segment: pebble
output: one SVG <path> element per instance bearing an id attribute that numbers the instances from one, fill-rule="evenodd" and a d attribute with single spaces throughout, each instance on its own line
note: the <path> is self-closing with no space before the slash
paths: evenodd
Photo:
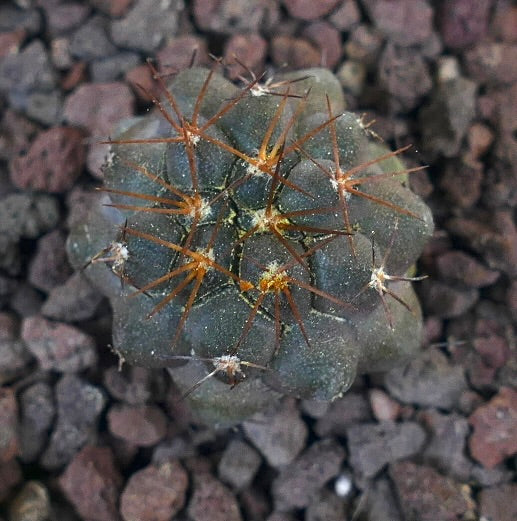
<path id="1" fill-rule="evenodd" d="M 115 81 L 123 78 L 125 74 L 140 63 L 140 56 L 136 53 L 128 51 L 124 51 L 107 57 L 103 57 L 92 62 L 90 68 L 91 78 L 93 82 L 98 83 Z"/>
<path id="2" fill-rule="evenodd" d="M 432 82 L 428 66 L 422 55 L 416 53 L 414 49 L 410 48 L 397 46 L 388 42 L 381 55 L 379 63 L 379 83 L 392 97 L 393 102 L 397 101 L 401 111 L 408 111 L 415 108 L 419 103 L 422 97 L 428 94 L 432 88 Z"/>
<path id="3" fill-rule="evenodd" d="M 469 428 L 467 419 L 457 413 L 445 414 L 432 409 L 421 412 L 418 418 L 430 434 L 430 438 L 427 443 L 423 452 L 423 461 L 433 466 L 444 474 L 467 483 L 471 475 L 473 464 L 466 455 L 466 445 Z"/>
<path id="4" fill-rule="evenodd" d="M 117 508 L 118 499 L 123 480 L 115 464 L 113 453 L 109 447 L 86 446 L 75 456 L 59 479 L 60 488 L 82 518 L 86 521 L 119 521 L 120 517 Z"/>
<path id="5" fill-rule="evenodd" d="M 365 0 L 364 3 L 370 18 L 381 33 L 385 35 L 388 40 L 398 45 L 405 46 L 411 46 L 424 43 L 431 36 L 433 25 L 433 9 L 426 0 L 400 0 L 395 4 L 389 0 Z"/>
<path id="6" fill-rule="evenodd" d="M 28 481 L 18 493 L 11 503 L 9 509 L 9 521 L 46 521 L 51 514 L 51 509 L 50 496 L 48 490 L 41 482 L 35 481 Z"/>
<path id="7" fill-rule="evenodd" d="M 341 521 L 345 519 L 345 502 L 335 494 L 323 489 L 313 501 L 308 506 L 305 512 L 304 521 Z"/>
<path id="8" fill-rule="evenodd" d="M 449 161 L 446 164 L 439 182 L 439 186 L 443 191 L 447 200 L 452 204 L 461 208 L 470 208 L 476 204 L 480 198 L 484 179 L 483 164 L 478 161 L 474 161 L 468 157 L 462 159 Z"/>
<path id="9" fill-rule="evenodd" d="M 242 426 L 247 437 L 259 450 L 271 466 L 277 468 L 292 462 L 303 449 L 305 445 L 308 433 L 307 427 L 293 401 L 286 400 L 281 407 L 267 414 L 263 413 L 254 416 L 253 420 L 245 421 Z"/>
<path id="10" fill-rule="evenodd" d="M 470 127 L 467 134 L 470 154 L 474 159 L 478 159 L 488 152 L 495 138 L 493 131 L 487 126 L 481 123 L 475 122 Z"/>
<path id="11" fill-rule="evenodd" d="M 4 463 L 0 463 L 0 502 L 6 501 L 14 487 L 16 487 L 23 479 L 22 469 L 16 458 L 14 458 Z"/>
<path id="12" fill-rule="evenodd" d="M 5 32 L 20 29 L 26 31 L 28 35 L 32 36 L 40 32 L 42 27 L 42 17 L 40 12 L 37 8 L 19 9 L 10 4 L 5 4 L 0 7 L 0 32 Z"/>
<path id="13" fill-rule="evenodd" d="M 107 20 L 102 16 L 98 15 L 89 18 L 85 23 L 81 24 L 75 32 L 70 37 L 70 53 L 76 58 L 88 62 L 101 58 L 105 58 L 114 55 L 117 51 L 117 49 L 110 40 L 107 33 L 108 25 Z"/>
<path id="14" fill-rule="evenodd" d="M 135 445 L 143 447 L 149 447 L 156 444 L 166 436 L 167 420 L 165 414 L 156 406 L 147 405 L 140 406 L 118 405 L 113 405 L 108 412 L 108 428 L 113 435 Z"/>
<path id="15" fill-rule="evenodd" d="M 336 7 L 340 0 L 320 0 L 317 2 L 310 0 L 282 0 L 291 16 L 304 20 L 314 20 L 326 16 Z"/>
<path id="16" fill-rule="evenodd" d="M 517 80 L 517 45 L 499 42 L 482 42 L 471 49 L 465 52 L 465 64 L 467 73 L 475 80 L 482 83 L 510 85 Z"/>
<path id="17" fill-rule="evenodd" d="M 345 456 L 344 448 L 332 439 L 324 439 L 314 443 L 307 449 L 294 461 L 281 469 L 280 474 L 273 480 L 272 490 L 275 506 L 278 510 L 290 510 L 296 508 L 305 508 L 314 500 L 327 482 L 338 475 Z"/>
<path id="18" fill-rule="evenodd" d="M 369 398 L 370 404 L 374 417 L 379 421 L 395 421 L 400 414 L 402 409 L 400 404 L 393 399 L 386 393 L 379 389 L 372 389 L 369 393 Z"/>
<path id="19" fill-rule="evenodd" d="M 509 483 L 500 486 L 482 489 L 479 494 L 479 511 L 482 518 L 500 521 L 514 521 L 517 517 L 517 484 L 513 483 Z"/>
<path id="20" fill-rule="evenodd" d="M 29 148 L 31 140 L 37 134 L 38 126 L 13 110 L 8 109 L 4 111 L 0 124 L 0 156 L 3 160 L 10 161 L 17 157 L 22 153 L 26 153 Z"/>
<path id="21" fill-rule="evenodd" d="M 345 55 L 350 59 L 362 63 L 367 67 L 375 65 L 377 58 L 382 46 L 383 42 L 381 35 L 369 26 L 362 24 L 353 29 L 349 37 L 344 46 Z"/>
<path id="22" fill-rule="evenodd" d="M 179 19 L 184 3 L 178 0 L 170 0 L 158 3 L 154 0 L 135 0 L 128 12 L 121 18 L 111 22 L 111 38 L 117 47 L 132 49 L 149 53 L 153 52 L 163 43 L 164 39 L 175 35 L 178 29 Z"/>
<path id="23" fill-rule="evenodd" d="M 367 398 L 362 394 L 352 392 L 348 392 L 343 397 L 332 402 L 328 410 L 315 424 L 314 430 L 319 437 L 336 436 L 345 436 L 347 427 L 355 423 L 370 421 L 372 417 L 370 405 Z"/>
<path id="24" fill-rule="evenodd" d="M 24 100 L 21 104 L 13 102 L 13 106 L 21 110 L 25 110 L 26 115 L 37 122 L 47 126 L 56 125 L 61 120 L 62 102 L 62 98 L 61 94 L 57 89 L 50 92 L 31 92 Z"/>
<path id="25" fill-rule="evenodd" d="M 446 4 L 442 4 L 438 10 L 437 20 L 444 43 L 449 47 L 455 49 L 462 49 L 470 45 L 483 39 L 487 32 L 489 18 L 493 0 L 476 0 L 474 6 L 471 0 L 450 0 Z"/>
<path id="26" fill-rule="evenodd" d="M 379 424 L 365 423 L 352 425 L 347 430 L 347 437 L 349 456 L 349 462 L 359 483 L 376 475 L 385 465 L 417 454 L 423 446 L 426 439 L 426 432 L 416 422 L 406 422 L 398 424 L 393 422 L 383 422 Z"/>
<path id="27" fill-rule="evenodd" d="M 55 230 L 43 236 L 38 240 L 36 252 L 29 264 L 28 277 L 29 282 L 35 287 L 45 292 L 49 292 L 56 286 L 65 282 L 72 272 L 67 260 L 65 248 L 65 238 L 59 230 Z"/>
<path id="28" fill-rule="evenodd" d="M 236 498 L 223 484 L 207 472 L 194 473 L 194 481 L 192 495 L 188 505 L 187 512 L 192 521 L 243 521 Z"/>
<path id="29" fill-rule="evenodd" d="M 492 468 L 501 463 L 504 459 L 517 453 L 517 438 L 515 434 L 515 427 L 517 423 L 517 392 L 509 387 L 503 387 L 489 402 L 477 408 L 469 418 L 469 423 L 474 428 L 469 440 L 469 447 L 472 457 L 488 468 Z"/>
<path id="30" fill-rule="evenodd" d="M 384 478 L 380 478 L 372 481 L 370 486 L 360 496 L 357 508 L 359 512 L 364 512 L 365 518 L 369 521 L 393 521 L 403 519 L 398 506 L 396 498 L 394 496 L 393 487 L 389 480 Z"/>
<path id="31" fill-rule="evenodd" d="M 52 38 L 67 33 L 76 29 L 81 26 L 85 27 L 89 26 L 90 21 L 86 21 L 90 13 L 91 9 L 89 5 L 72 1 L 70 2 L 49 6 L 42 5 L 45 13 L 45 20 L 47 25 L 47 29 L 52 37 Z M 92 38 L 95 36 L 92 32 Z"/>
<path id="32" fill-rule="evenodd" d="M 336 74 L 340 82 L 344 89 L 349 91 L 352 95 L 358 96 L 362 93 L 366 79 L 367 73 L 366 67 L 363 63 L 353 60 L 345 60 L 338 70 Z"/>
<path id="33" fill-rule="evenodd" d="M 40 292 L 35 289 L 32 285 L 23 282 L 20 283 L 15 292 L 11 297 L 10 306 L 16 313 L 22 317 L 29 317 L 39 313 L 42 303 L 43 298 Z"/>
<path id="34" fill-rule="evenodd" d="M 439 278 L 445 281 L 460 284 L 464 287 L 479 288 L 491 285 L 497 281 L 500 275 L 498 271 L 488 269 L 480 262 L 470 255 L 460 250 L 452 250 L 439 255 L 436 259 L 436 267 Z"/>
<path id="35" fill-rule="evenodd" d="M 114 18 L 118 18 L 124 16 L 133 2 L 133 0 L 90 0 L 90 3 L 102 12 Z"/>
<path id="36" fill-rule="evenodd" d="M 18 407 L 14 390 L 8 387 L 0 387 L 0 464 L 5 464 L 15 457 L 19 455 L 20 451 L 19 428 L 18 417 Z"/>
<path id="37" fill-rule="evenodd" d="M 51 90 L 56 86 L 56 75 L 53 69 L 47 52 L 41 40 L 35 39 L 20 52 L 16 54 L 8 54 L 0 63 L 0 91 L 9 92 L 11 101 L 18 99 L 33 91 L 40 91 L 47 92 Z"/>
<path id="38" fill-rule="evenodd" d="M 91 284 L 81 272 L 75 272 L 63 283 L 52 288 L 41 309 L 42 315 L 53 320 L 68 322 L 77 322 L 87 320 L 93 317 L 103 297 Z"/>
<path id="39" fill-rule="evenodd" d="M 66 98 L 64 109 L 64 117 L 72 125 L 85 127 L 93 137 L 93 140 L 98 142 L 109 137 L 116 125 L 121 119 L 133 116 L 135 99 L 130 89 L 126 84 L 119 82 L 91 84 L 83 84 Z M 90 146 L 87 157 L 87 165 L 90 172 L 98 177 L 102 177 L 101 169 L 110 146 L 97 143 Z"/>
<path id="40" fill-rule="evenodd" d="M 48 434 L 55 416 L 55 408 L 52 388 L 46 382 L 38 382 L 26 388 L 20 395 L 20 407 L 21 411 L 20 422 L 21 458 L 25 463 L 35 461 L 43 449 L 48 440 Z"/>
<path id="41" fill-rule="evenodd" d="M 264 71 L 264 64 L 267 52 L 267 43 L 259 34 L 251 34 L 249 35 L 234 35 L 227 41 L 224 52 L 225 62 L 229 63 L 228 69 L 228 77 L 234 80 L 241 76 L 251 81 L 250 70 L 258 76 Z M 246 65 L 246 69 L 234 60 L 234 56 L 242 63 Z"/>
<path id="42" fill-rule="evenodd" d="M 450 364 L 446 356 L 437 348 L 429 348 L 417 358 L 413 360 L 405 367 L 396 368 L 385 374 L 384 383 L 389 394 L 405 404 L 414 404 L 424 407 L 433 407 L 448 410 L 456 407 L 462 394 L 468 387 L 465 377 L 464 370 L 461 366 L 457 366 Z"/>
<path id="43" fill-rule="evenodd" d="M 247 0 L 194 0 L 193 11 L 196 24 L 204 30 L 221 34 L 246 34 L 263 32 L 268 34 L 278 22 L 280 15 L 278 2 L 273 2 L 269 0 L 256 0 L 252 3 Z"/>
<path id="44" fill-rule="evenodd" d="M 218 474 L 220 479 L 237 490 L 241 490 L 249 487 L 255 476 L 261 463 L 260 455 L 248 444 L 240 440 L 232 440 L 225 449 L 218 465 Z"/>
<path id="45" fill-rule="evenodd" d="M 492 20 L 491 32 L 499 39 L 509 42 L 517 43 L 517 6 L 511 4 L 513 3 L 504 1 L 497 4 Z"/>
<path id="46" fill-rule="evenodd" d="M 343 32 L 350 30 L 361 21 L 361 12 L 356 0 L 342 0 L 337 8 L 329 17 L 330 22 L 339 30 Z"/>
<path id="47" fill-rule="evenodd" d="M 29 363 L 31 358 L 24 344 L 19 338 L 19 324 L 14 314 L 0 311 L 0 385 L 3 385 L 21 374 Z"/>
<path id="48" fill-rule="evenodd" d="M 326 21 L 321 20 L 310 23 L 306 26 L 302 32 L 302 36 L 308 39 L 319 48 L 321 56 L 321 62 L 325 68 L 334 69 L 340 61 L 342 50 L 341 34 L 333 25 Z"/>
<path id="49" fill-rule="evenodd" d="M 94 366 L 97 360 L 96 348 L 94 339 L 74 326 L 62 323 L 50 321 L 40 316 L 30 316 L 23 321 L 21 335 L 29 350 L 38 360 L 40 367 L 44 370 L 54 370 L 69 373 L 74 373 Z"/>
<path id="50" fill-rule="evenodd" d="M 104 372 L 103 383 L 110 394 L 116 399 L 124 402 L 130 405 L 142 405 L 153 396 L 151 386 L 153 376 L 150 370 L 142 367 L 134 366 L 124 366 L 120 371 L 116 366 L 112 366 Z"/>
<path id="51" fill-rule="evenodd" d="M 422 107 L 419 112 L 419 118 L 423 136 L 422 140 L 427 150 L 435 156 L 442 154 L 447 157 L 452 157 L 457 155 L 464 138 L 476 113 L 476 99 L 477 85 L 473 81 L 463 77 L 439 84 L 437 89 L 432 93 L 430 102 Z"/>
<path id="52" fill-rule="evenodd" d="M 156 58 L 159 66 L 159 70 L 165 72 L 180 71 L 190 66 L 193 55 L 195 58 L 194 63 L 197 65 L 209 65 L 211 61 L 208 54 L 207 42 L 203 39 L 192 35 L 186 35 L 173 38 L 167 40 L 167 44 L 160 49 L 156 54 Z"/>
<path id="53" fill-rule="evenodd" d="M 423 305 L 427 313 L 438 316 L 439 318 L 448 319 L 458 317 L 462 315 L 474 307 L 479 298 L 479 291 L 475 288 L 466 288 L 454 287 L 447 283 L 434 280 L 424 280 L 420 287 Z"/>
<path id="54" fill-rule="evenodd" d="M 125 521 L 169 521 L 184 507 L 188 483 L 188 475 L 178 461 L 168 461 L 157 466 L 150 465 L 132 474 L 127 483 L 120 497 L 120 513 Z"/>
<path id="55" fill-rule="evenodd" d="M 40 459 L 41 466 L 49 470 L 55 470 L 67 464 L 82 447 L 93 440 L 97 434 L 97 423 L 100 415 L 105 405 L 105 397 L 101 390 L 74 375 L 63 375 L 55 386 L 55 393 L 57 404 L 57 421 L 51 434 L 49 444 Z"/>
<path id="56" fill-rule="evenodd" d="M 441 475 L 431 467 L 419 465 L 406 461 L 390 465 L 389 473 L 394 484 L 399 499 L 399 503 L 405 518 L 410 519 L 417 519 L 421 521 L 453 521 L 466 518 L 465 514 L 472 508 L 472 502 L 467 500 L 464 490 L 461 485 L 449 478 Z"/>
<path id="57" fill-rule="evenodd" d="M 320 66 L 322 59 L 320 51 L 308 41 L 304 39 L 285 35 L 274 36 L 271 42 L 271 46 L 270 51 L 272 60 L 275 65 L 279 67 L 287 67 L 293 70 Z"/>
<path id="58" fill-rule="evenodd" d="M 26 32 L 22 29 L 18 29 L 8 32 L 0 32 L 0 63 L 4 57 L 10 54 L 15 54 L 19 53 L 20 48 L 22 44 L 26 37 Z"/>

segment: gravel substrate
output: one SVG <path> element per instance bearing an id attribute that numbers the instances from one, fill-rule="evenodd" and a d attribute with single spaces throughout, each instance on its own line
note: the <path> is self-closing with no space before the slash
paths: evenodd
<path id="1" fill-rule="evenodd" d="M 0 3 L 0 521 L 347 521 L 514 521 L 517 517 L 517 224 L 517 8 L 511 0 L 13 0 Z M 83 220 L 100 179 L 107 146 L 98 143 L 109 136 L 118 120 L 150 109 L 149 91 L 160 95 L 145 61 L 152 57 L 162 71 L 172 71 L 189 66 L 194 48 L 196 63 L 211 64 L 210 52 L 231 63 L 235 54 L 256 73 L 325 65 L 337 74 L 345 90 L 348 108 L 376 120 L 373 130 L 392 147 L 414 144 L 406 156 L 408 166 L 429 165 L 411 177 L 411 185 L 433 209 L 437 229 L 417 268 L 430 277 L 417 285 L 426 318 L 423 354 L 404 368 L 358 379 L 349 393 L 332 404 L 286 400 L 280 409 L 230 430 L 214 432 L 196 423 L 163 371 L 124 366 L 119 373 L 117 359 L 110 351 L 110 307 L 68 263 L 63 246 L 69 229 Z M 226 71 L 235 80 L 248 73 L 235 61 Z"/>

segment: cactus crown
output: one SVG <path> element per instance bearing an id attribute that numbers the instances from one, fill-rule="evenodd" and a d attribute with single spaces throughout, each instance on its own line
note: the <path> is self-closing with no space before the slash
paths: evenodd
<path id="1" fill-rule="evenodd" d="M 239 89 L 217 73 L 214 69 L 191 68 L 178 74 L 169 86 L 153 68 L 164 95 L 162 100 L 154 99 L 155 113 L 127 122 L 111 143 L 101 203 L 70 237 L 69 250 L 73 264 L 87 266 L 87 275 L 110 297 L 114 311 L 114 345 L 128 362 L 152 366 L 168 366 L 173 377 L 206 420 L 226 423 L 245 417 L 283 393 L 326 400 L 336 398 L 349 387 L 357 372 L 382 370 L 405 358 L 417 348 L 421 323 L 418 304 L 405 274 L 417 258 L 432 229 L 432 219 L 426 205 L 406 187 L 406 176 L 419 168 L 405 169 L 398 157 L 406 148 L 391 152 L 368 139 L 369 130 L 360 118 L 344 110 L 343 94 L 336 78 L 328 70 L 316 69 L 286 74 L 263 87 L 256 78 Z M 382 265 L 372 265 L 372 231 L 376 238 L 375 249 L 384 252 Z M 228 394 L 227 389 L 245 376 L 245 380 Z"/>

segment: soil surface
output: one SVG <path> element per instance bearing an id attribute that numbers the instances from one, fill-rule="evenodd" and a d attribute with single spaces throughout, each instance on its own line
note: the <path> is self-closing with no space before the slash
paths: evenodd
<path id="1" fill-rule="evenodd" d="M 512 521 L 517 519 L 517 331 L 517 7 L 509 0 L 88 0 L 11 0 L 0 4 L 0 521 L 171 521 L 346 521 Z M 125 366 L 119 372 L 117 358 L 109 351 L 111 319 L 108 303 L 69 264 L 63 247 L 69 229 L 85 217 L 95 187 L 100 185 L 106 146 L 100 145 L 121 118 L 147 111 L 155 84 L 145 60 L 152 57 L 162 71 L 175 71 L 190 65 L 194 48 L 196 62 L 210 64 L 209 53 L 225 58 L 231 78 L 251 75 L 232 59 L 236 55 L 256 73 L 325 65 L 336 72 L 345 90 L 348 107 L 377 122 L 371 128 L 393 148 L 413 144 L 406 156 L 408 166 L 429 165 L 411 177 L 412 187 L 432 208 L 437 228 L 419 263 L 417 272 L 430 277 L 416 286 L 424 309 L 426 333 L 421 356 L 404 368 L 360 378 L 343 398 L 331 404 L 286 399 L 279 411 L 224 432 L 207 429 L 195 422 L 164 371 Z"/>

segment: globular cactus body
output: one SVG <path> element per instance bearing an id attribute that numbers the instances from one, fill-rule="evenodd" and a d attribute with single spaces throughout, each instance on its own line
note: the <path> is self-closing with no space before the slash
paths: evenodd
<path id="1" fill-rule="evenodd" d="M 419 306 L 406 274 L 417 259 L 433 228 L 430 210 L 407 186 L 407 171 L 399 160 L 399 151 L 391 152 L 370 140 L 360 119 L 345 111 L 342 93 L 336 78 L 326 70 L 316 69 L 283 75 L 272 93 L 252 82 L 241 90 L 215 72 L 193 67 L 176 75 L 153 114 L 124 123 L 111 145 L 102 195 L 88 220 L 71 233 L 68 244 L 70 259 L 110 298 L 114 312 L 113 345 L 126 362 L 153 367 L 168 367 L 173 378 L 205 421 L 226 424 L 241 420 L 285 394 L 330 401 L 345 392 L 358 373 L 385 370 L 407 359 L 419 347 L 421 326 Z"/>

